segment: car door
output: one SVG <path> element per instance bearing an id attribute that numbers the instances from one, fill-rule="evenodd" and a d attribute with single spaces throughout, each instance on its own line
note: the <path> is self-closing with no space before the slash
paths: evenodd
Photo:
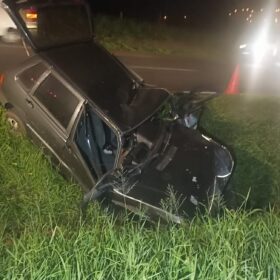
<path id="1" fill-rule="evenodd" d="M 59 166 L 63 173 L 68 177 L 72 177 L 83 186 L 93 186 L 94 182 L 86 166 L 79 155 L 72 148 L 68 141 L 71 130 L 80 113 L 84 100 L 81 96 L 77 94 L 74 88 L 60 78 L 58 74 L 50 70 L 43 75 L 39 83 L 31 92 L 26 100 L 29 107 L 26 111 L 26 118 L 29 120 L 27 126 L 32 136 L 34 142 L 43 147 L 44 151 L 51 156 L 52 161 Z"/>

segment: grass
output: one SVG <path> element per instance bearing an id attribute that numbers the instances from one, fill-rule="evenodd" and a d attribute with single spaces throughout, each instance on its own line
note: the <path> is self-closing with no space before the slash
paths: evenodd
<path id="1" fill-rule="evenodd" d="M 203 216 L 187 221 L 182 226 L 169 225 L 164 227 L 159 225 L 147 225 L 144 221 L 136 222 L 125 216 L 119 221 L 96 204 L 91 206 L 86 220 L 81 219 L 78 205 L 81 200 L 81 194 L 78 187 L 64 180 L 50 165 L 48 160 L 26 139 L 16 138 L 10 135 L 2 117 L 0 121 L 0 279 L 271 279 L 276 280 L 280 278 L 280 231 L 279 198 L 271 194 L 278 193 L 279 171 L 279 146 L 278 142 L 280 130 L 279 119 L 279 99 L 271 97 L 248 98 L 244 96 L 225 96 L 212 101 L 202 120 L 203 127 L 230 145 L 235 154 L 237 165 L 232 183 L 236 189 L 246 195 L 251 187 L 248 203 L 252 207 L 261 205 L 264 210 L 245 211 L 243 207 L 236 211 L 227 210 L 223 216 L 216 218 Z M 269 208 L 269 202 L 274 203 Z"/>
<path id="2" fill-rule="evenodd" d="M 169 55 L 183 55 L 193 59 L 223 61 L 229 58 L 227 51 L 232 45 L 231 38 L 228 38 L 218 32 L 199 31 L 191 30 L 188 26 L 182 27 L 176 27 L 168 26 L 162 23 L 149 23 L 136 21 L 132 19 L 121 19 L 113 17 L 103 16 L 97 16 L 95 19 L 95 33 L 99 42 L 100 42 L 109 50 L 113 52 L 120 51 L 133 52 L 137 51 L 143 53 L 147 53 Z"/>
<path id="3" fill-rule="evenodd" d="M 278 153 L 280 149 L 279 141 L 280 137 L 280 113 L 279 109 L 280 103 L 280 98 L 276 96 L 262 96 L 245 95 L 241 96 L 227 96 L 213 101 L 206 111 L 202 119 L 203 127 L 221 140 L 231 148 L 235 156 L 237 165 L 233 178 L 232 184 L 236 191 L 246 197 L 248 193 L 250 194 L 247 206 L 253 208 L 267 208 L 270 204 L 280 206 L 280 157 Z"/>

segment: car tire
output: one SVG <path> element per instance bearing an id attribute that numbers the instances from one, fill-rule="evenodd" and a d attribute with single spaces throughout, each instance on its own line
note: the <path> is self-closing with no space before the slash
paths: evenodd
<path id="1" fill-rule="evenodd" d="M 25 136 L 26 134 L 26 128 L 24 123 L 16 113 L 10 110 L 5 113 L 5 117 L 7 121 L 9 126 L 10 126 L 12 132 L 16 135 L 20 135 Z"/>

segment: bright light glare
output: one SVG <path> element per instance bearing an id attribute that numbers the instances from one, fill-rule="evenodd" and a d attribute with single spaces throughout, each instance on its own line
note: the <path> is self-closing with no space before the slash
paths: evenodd
<path id="1" fill-rule="evenodd" d="M 243 49 L 247 47 L 247 44 L 242 44 L 241 46 L 240 44 L 240 49 Z"/>
<path id="2" fill-rule="evenodd" d="M 269 47 L 269 45 L 266 41 L 265 38 L 261 38 L 257 41 L 256 41 L 252 48 L 254 59 L 255 63 L 258 64 L 262 61 Z"/>

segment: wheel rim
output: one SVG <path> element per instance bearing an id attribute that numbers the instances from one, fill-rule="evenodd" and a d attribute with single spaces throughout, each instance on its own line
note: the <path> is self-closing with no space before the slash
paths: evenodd
<path id="1" fill-rule="evenodd" d="M 9 118 L 11 117 L 7 118 L 8 123 L 9 123 L 13 130 L 15 130 L 15 131 L 19 129 L 19 123 L 13 118 Z"/>

